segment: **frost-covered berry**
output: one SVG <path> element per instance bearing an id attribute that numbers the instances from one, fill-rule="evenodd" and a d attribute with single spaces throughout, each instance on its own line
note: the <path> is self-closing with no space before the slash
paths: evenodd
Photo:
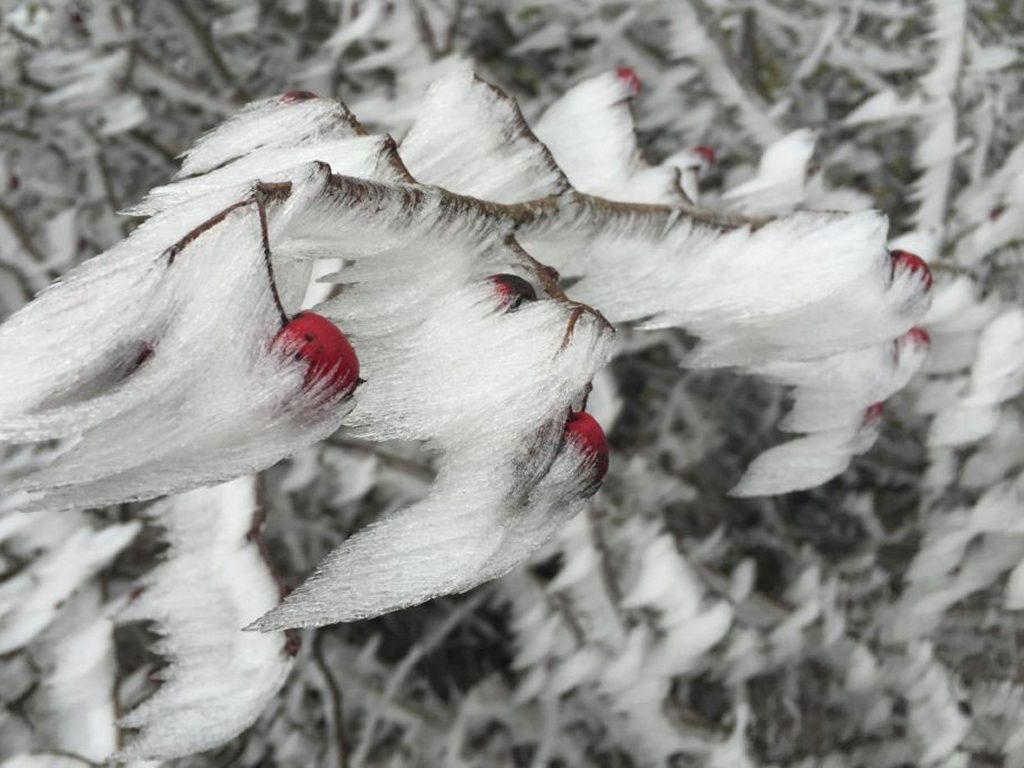
<path id="1" fill-rule="evenodd" d="M 706 145 L 699 145 L 692 148 L 694 152 L 704 158 L 708 165 L 713 165 L 716 161 L 716 156 L 713 147 Z"/>
<path id="2" fill-rule="evenodd" d="M 904 338 L 921 346 L 930 346 L 930 336 L 926 330 L 920 327 L 914 326 L 904 336 Z"/>
<path id="3" fill-rule="evenodd" d="M 565 441 L 575 443 L 578 449 L 586 455 L 593 458 L 594 468 L 594 475 L 591 482 L 598 482 L 604 477 L 608 469 L 609 459 L 609 450 L 606 437 L 601 427 L 596 420 L 585 411 L 571 413 L 565 425 L 563 435 Z"/>
<path id="4" fill-rule="evenodd" d="M 893 278 L 900 271 L 908 271 L 912 274 L 920 273 L 920 278 L 924 286 L 925 291 L 930 290 L 933 280 L 931 272 L 926 262 L 918 256 L 905 250 L 894 250 L 889 253 L 892 263 Z"/>
<path id="5" fill-rule="evenodd" d="M 272 343 L 272 348 L 281 351 L 285 354 L 306 362 L 307 366 L 303 388 L 326 386 L 331 396 L 349 394 L 359 381 L 359 361 L 353 349 L 340 329 L 324 317 L 309 311 L 297 313 L 276 335 Z"/>
<path id="6" fill-rule="evenodd" d="M 531 302 L 537 300 L 535 289 L 529 282 L 518 276 L 511 274 L 495 274 L 488 278 L 494 286 L 494 292 L 501 307 L 506 311 L 513 311 L 519 308 L 523 302 Z"/>
<path id="7" fill-rule="evenodd" d="M 140 342 L 136 353 L 128 372 L 129 374 L 137 370 L 153 356 L 154 350 L 152 346 L 145 342 Z"/>
<path id="8" fill-rule="evenodd" d="M 291 90 L 284 93 L 280 96 L 280 101 L 284 103 L 293 103 L 310 100 L 317 98 L 317 94 L 310 91 L 298 90 Z"/>
<path id="9" fill-rule="evenodd" d="M 630 97 L 638 95 L 642 89 L 642 84 L 640 78 L 633 69 L 626 67 L 618 67 L 615 72 L 616 76 L 626 87 Z"/>
<path id="10" fill-rule="evenodd" d="M 863 418 L 863 422 L 865 426 L 871 425 L 880 420 L 884 409 L 884 402 L 876 402 L 867 407 L 865 410 Z"/>
<path id="11" fill-rule="evenodd" d="M 930 347 L 931 342 L 930 335 L 922 328 L 915 326 L 893 341 L 893 352 L 897 365 L 906 358 L 909 360 L 916 359 L 923 361 L 922 355 L 926 354 Z"/>

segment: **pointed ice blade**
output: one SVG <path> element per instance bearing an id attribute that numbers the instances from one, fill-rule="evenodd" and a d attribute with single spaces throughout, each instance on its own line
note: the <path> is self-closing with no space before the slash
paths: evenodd
<path id="1" fill-rule="evenodd" d="M 279 601 L 280 590 L 253 535 L 258 503 L 255 477 L 244 477 L 220 486 L 197 490 L 160 503 L 151 511 L 169 545 L 165 560 L 144 578 L 142 591 L 120 616 L 119 621 L 153 620 L 162 636 L 154 649 L 169 661 L 159 689 L 120 719 L 120 727 L 137 730 L 119 756 L 123 759 L 169 759 L 220 746 L 249 727 L 282 686 L 293 662 L 284 633 L 258 634 L 241 632 L 244 626 Z"/>
<path id="2" fill-rule="evenodd" d="M 479 79 L 467 64 L 454 69 L 431 85 L 411 130 L 401 143 L 401 155 L 411 173 L 421 182 L 438 185 L 457 193 L 504 203 L 523 202 L 560 194 L 568 188 L 568 183 L 545 147 L 535 137 L 523 118 L 515 101 L 499 89 Z"/>

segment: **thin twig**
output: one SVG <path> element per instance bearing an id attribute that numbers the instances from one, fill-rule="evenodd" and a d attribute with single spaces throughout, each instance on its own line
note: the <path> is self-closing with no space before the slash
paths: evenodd
<path id="1" fill-rule="evenodd" d="M 208 29 L 200 20 L 185 0 L 171 0 L 170 7 L 174 8 L 183 20 L 202 53 L 205 57 L 210 68 L 216 73 L 223 83 L 234 90 L 234 100 L 239 103 L 244 103 L 251 100 L 251 96 L 226 65 L 220 54 Z"/>
<path id="2" fill-rule="evenodd" d="M 452 17 L 446 30 L 444 41 L 439 52 L 442 58 L 449 55 L 454 50 L 454 41 L 457 29 L 460 23 L 465 4 L 464 0 L 455 0 L 452 11 Z"/>
<path id="3" fill-rule="evenodd" d="M 283 305 L 277 286 L 272 261 L 266 207 L 266 201 L 261 188 L 258 184 L 252 198 L 257 211 L 259 220 L 261 239 L 261 244 L 265 267 L 273 300 L 281 318 L 282 328 L 289 323 L 289 317 Z"/>
<path id="4" fill-rule="evenodd" d="M 345 727 L 342 692 L 332 673 L 324 655 L 322 645 L 326 633 L 322 631 L 316 631 L 313 642 L 313 655 L 316 663 L 327 685 L 330 699 L 331 718 L 334 732 L 335 745 L 338 756 L 338 762 L 339 768 L 348 768 L 350 748 Z"/>
<path id="5" fill-rule="evenodd" d="M 416 24 L 418 33 L 422 42 L 429 52 L 431 59 L 437 59 L 440 55 L 440 51 L 435 39 L 425 10 L 420 0 L 412 0 L 412 4 L 415 12 Z"/>
<path id="6" fill-rule="evenodd" d="M 768 105 L 753 86 L 745 77 L 742 69 L 722 33 L 715 15 L 703 0 L 687 0 L 696 19 L 705 32 L 706 46 L 702 55 L 695 57 L 705 72 L 707 81 L 729 103 L 738 110 L 748 132 L 762 145 L 767 145 L 781 138 L 782 133 L 768 114 Z"/>
<path id="7" fill-rule="evenodd" d="M 19 220 L 17 215 L 12 209 L 2 202 L 0 202 L 0 217 L 13 235 L 25 253 L 42 266 L 45 260 L 42 252 L 37 249 L 28 233 Z"/>
<path id="8" fill-rule="evenodd" d="M 196 226 L 164 251 L 163 255 L 168 258 L 168 264 L 173 264 L 178 254 L 199 237 L 225 220 L 232 212 L 250 205 L 256 202 L 257 193 L 264 202 L 286 198 L 291 194 L 292 188 L 290 183 L 268 183 L 258 182 L 252 194 L 241 200 L 228 206 Z"/>
<path id="9" fill-rule="evenodd" d="M 439 645 L 463 619 L 475 610 L 483 602 L 491 596 L 493 585 L 476 589 L 475 593 L 457 605 L 447 617 L 430 631 L 423 640 L 412 647 L 396 668 L 386 683 L 382 697 L 384 703 L 389 703 L 399 690 L 406 679 L 422 658 Z M 367 717 L 362 729 L 362 739 L 353 758 L 353 764 L 359 768 L 364 765 L 373 742 L 373 734 L 379 719 L 378 711 L 374 710 Z"/>
<path id="10" fill-rule="evenodd" d="M 425 464 L 386 451 L 376 444 L 335 434 L 326 440 L 327 444 L 335 447 L 359 451 L 375 456 L 383 465 L 403 471 L 427 482 L 431 482 L 436 474 L 432 468 Z"/>
<path id="11" fill-rule="evenodd" d="M 768 94 L 761 76 L 763 66 L 757 41 L 756 24 L 756 11 L 752 8 L 746 8 L 741 15 L 740 43 L 739 63 L 747 81 L 750 85 L 763 99 L 768 100 Z"/>
<path id="12" fill-rule="evenodd" d="M 196 83 L 164 68 L 161 62 L 143 50 L 139 49 L 135 51 L 136 64 L 133 68 L 133 76 L 136 86 L 144 89 L 148 87 L 159 89 L 170 101 L 178 101 L 205 109 L 224 119 L 234 112 L 240 104 L 237 100 L 225 99 L 213 94 Z"/>
<path id="13" fill-rule="evenodd" d="M 503 242 L 525 266 L 530 269 L 550 297 L 571 307 L 562 349 L 569 343 L 576 325 L 583 313 L 591 314 L 605 331 L 614 333 L 614 326 L 596 309 L 568 298 L 560 286 L 558 271 L 539 262 L 519 245 L 514 233 L 521 229 L 528 233 L 532 227 L 542 230 L 558 223 L 593 229 L 609 226 L 617 220 L 627 220 L 656 232 L 665 233 L 686 221 L 725 231 L 740 226 L 756 229 L 769 219 L 725 216 L 689 205 L 676 206 L 624 203 L 574 191 L 524 202 L 503 204 L 453 193 L 438 187 L 386 184 L 353 177 L 331 174 L 329 166 L 321 164 L 327 175 L 325 192 L 341 197 L 345 206 L 357 206 L 361 203 L 380 205 L 379 201 L 392 197 L 397 189 L 402 194 L 401 209 L 411 223 L 422 209 L 440 204 L 445 216 L 452 218 L 467 214 L 492 218 L 496 226 L 510 231 Z M 233 210 L 252 203 L 258 195 L 266 202 L 288 199 L 293 189 L 290 181 L 272 184 L 258 183 L 253 195 L 228 207 L 196 227 L 165 252 L 171 264 L 179 252 L 195 239 L 225 219 Z"/>

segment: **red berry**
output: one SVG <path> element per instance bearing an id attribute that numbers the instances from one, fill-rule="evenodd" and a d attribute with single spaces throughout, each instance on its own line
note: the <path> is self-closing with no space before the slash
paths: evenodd
<path id="1" fill-rule="evenodd" d="M 642 91 L 642 84 L 640 78 L 633 69 L 626 67 L 620 67 L 615 70 L 616 77 L 627 87 L 629 97 L 637 96 Z"/>
<path id="2" fill-rule="evenodd" d="M 930 336 L 925 329 L 915 326 L 908 331 L 904 336 L 905 339 L 911 340 L 922 346 L 930 346 Z"/>
<path id="3" fill-rule="evenodd" d="M 353 349 L 340 329 L 324 317 L 311 312 L 300 312 L 276 334 L 271 346 L 308 364 L 303 385 L 305 389 L 326 385 L 330 396 L 349 394 L 359 381 L 359 361 Z"/>
<path id="4" fill-rule="evenodd" d="M 892 273 L 894 277 L 897 270 L 907 270 L 913 274 L 921 272 L 921 278 L 924 285 L 925 291 L 930 290 L 933 280 L 931 272 L 926 262 L 915 254 L 902 250 L 894 250 L 889 253 L 892 261 Z"/>
<path id="5" fill-rule="evenodd" d="M 537 297 L 534 287 L 526 280 L 516 275 L 510 274 L 495 274 L 488 278 L 494 286 L 494 292 L 502 308 L 509 312 L 518 309 L 526 301 L 536 301 Z"/>
<path id="6" fill-rule="evenodd" d="M 565 440 L 574 442 L 581 451 L 588 456 L 593 458 L 594 464 L 594 473 L 593 482 L 598 482 L 604 477 L 608 469 L 609 461 L 609 450 L 606 437 L 601 427 L 595 419 L 584 411 L 571 413 L 564 427 L 563 436 Z"/>
<path id="7" fill-rule="evenodd" d="M 317 98 L 317 94 L 309 91 L 297 90 L 291 90 L 284 93 L 280 96 L 280 100 L 285 103 L 293 103 L 315 99 Z"/>
<path id="8" fill-rule="evenodd" d="M 881 419 L 884 407 L 884 402 L 876 402 L 865 409 L 863 419 L 863 423 L 865 426 L 873 424 Z"/>
<path id="9" fill-rule="evenodd" d="M 1003 214 L 1006 208 L 1002 204 L 998 204 L 990 210 L 988 217 L 990 221 L 997 221 Z"/>
<path id="10" fill-rule="evenodd" d="M 134 355 L 119 371 L 119 380 L 124 380 L 138 371 L 146 362 L 152 358 L 155 353 L 154 349 L 148 342 L 140 341 L 135 344 Z"/>
<path id="11" fill-rule="evenodd" d="M 154 350 L 152 346 L 145 342 L 141 342 L 138 347 L 136 354 L 129 372 L 134 372 L 153 356 Z"/>
<path id="12" fill-rule="evenodd" d="M 692 150 L 703 157 L 709 165 L 713 165 L 716 161 L 715 151 L 714 151 L 713 147 L 706 145 L 693 146 Z"/>

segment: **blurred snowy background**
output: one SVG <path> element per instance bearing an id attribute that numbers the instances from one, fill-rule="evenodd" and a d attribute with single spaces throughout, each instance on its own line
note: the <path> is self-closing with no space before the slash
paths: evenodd
<path id="1" fill-rule="evenodd" d="M 762 499 L 727 495 L 757 454 L 782 441 L 777 425 L 791 402 L 785 388 L 737 372 L 681 370 L 691 340 L 680 331 L 620 332 L 619 348 L 589 406 L 610 434 L 614 461 L 602 492 L 528 566 L 470 593 L 363 622 L 305 632 L 286 683 L 249 730 L 226 746 L 167 764 L 206 766 L 893 766 L 1024 766 L 1024 668 L 1017 652 L 1024 625 L 1024 311 L 1024 8 L 1015 0 L 680 0 L 673 2 L 574 0 L 125 0 L 121 2 L 4 2 L 0 47 L 0 319 L 14 312 L 68 268 L 120 241 L 134 226 L 121 212 L 176 173 L 178 154 L 250 100 L 297 88 L 340 97 L 367 128 L 405 135 L 428 84 L 462 58 L 516 98 L 530 123 L 575 83 L 621 66 L 634 69 L 644 88 L 632 102 L 640 145 L 655 164 L 682 153 L 703 206 L 751 214 L 878 208 L 891 218 L 890 244 L 924 257 L 934 274 L 933 305 L 922 325 L 930 336 L 931 356 L 909 387 L 886 404 L 878 442 L 837 478 L 814 489 Z M 0 757 L 2 766 L 88 765 L 119 746 L 115 719 L 153 689 L 163 665 L 148 624 L 114 622 L 113 615 L 165 548 L 157 531 L 139 525 L 139 504 L 96 511 L 0 518 Z M 436 470 L 416 445 L 366 443 L 340 433 L 267 471 L 263 479 L 267 546 L 286 583 L 295 585 L 352 530 L 425 494 Z M 0 481 L 40 462 L 43 449 L 0 448 Z M 190 681 L 197 699 L 231 685 L 197 671 Z M 189 630 L 202 639 L 204 616 L 196 614 Z"/>

